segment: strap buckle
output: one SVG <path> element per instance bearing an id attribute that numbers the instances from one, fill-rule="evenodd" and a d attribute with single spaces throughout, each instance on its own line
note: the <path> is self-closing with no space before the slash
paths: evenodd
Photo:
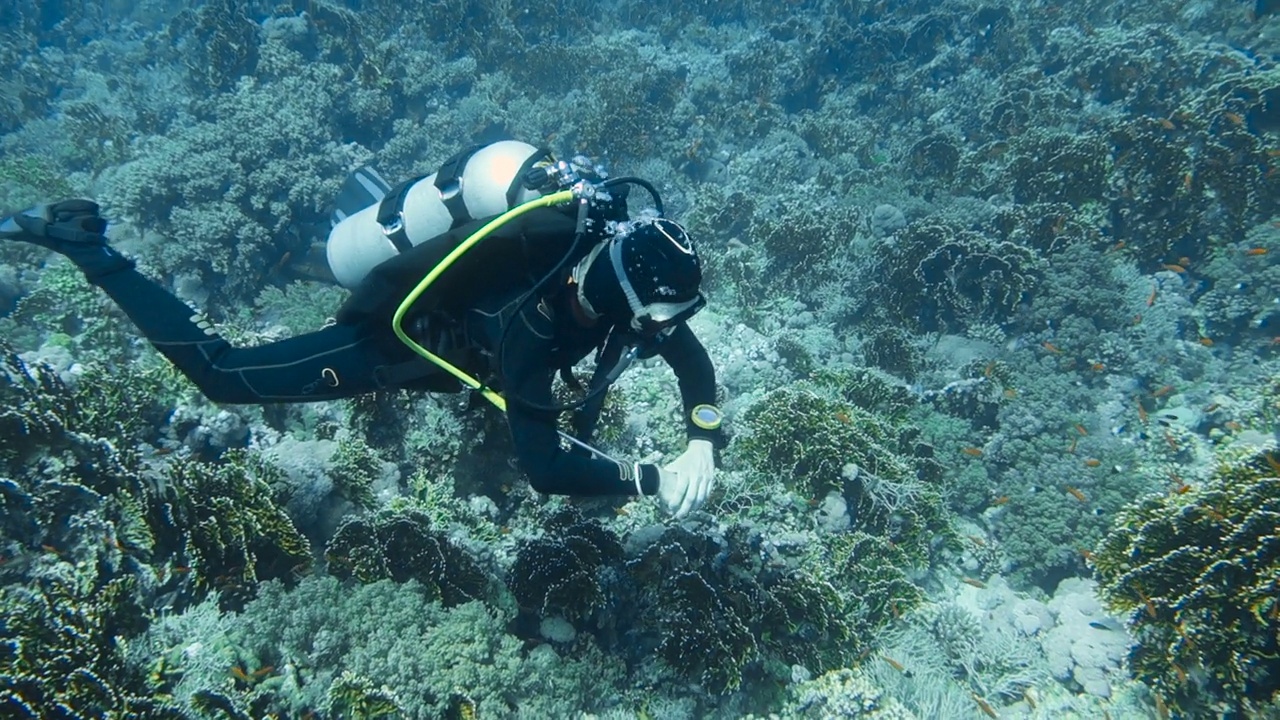
<path id="1" fill-rule="evenodd" d="M 379 223 L 384 235 L 389 236 L 395 235 L 401 233 L 404 228 L 404 216 L 403 211 L 397 211 L 394 217 L 390 223 Z"/>

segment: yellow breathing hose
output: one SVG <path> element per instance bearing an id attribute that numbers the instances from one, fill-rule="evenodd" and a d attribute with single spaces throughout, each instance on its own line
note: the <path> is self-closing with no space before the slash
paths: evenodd
<path id="1" fill-rule="evenodd" d="M 402 327 L 403 319 L 417 299 L 458 259 L 492 232 L 509 221 L 531 210 L 565 204 L 574 200 L 574 191 L 565 190 L 529 201 L 509 210 L 481 227 L 455 248 L 430 271 L 404 299 L 394 314 L 392 322 L 394 332 L 400 340 L 416 353 L 447 372 L 469 387 L 480 392 L 486 399 L 499 409 L 506 413 L 506 402 L 502 395 L 487 387 L 477 379 L 417 343 Z"/>

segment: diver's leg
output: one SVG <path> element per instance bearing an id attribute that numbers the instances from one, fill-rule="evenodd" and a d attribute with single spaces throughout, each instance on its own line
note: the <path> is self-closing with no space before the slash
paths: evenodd
<path id="1" fill-rule="evenodd" d="M 72 200 L 36 208 L 0 221 L 0 240 L 14 240 L 38 244 L 66 256 L 81 270 L 90 283 L 101 287 L 139 328 L 149 341 L 211 400 L 223 403 L 256 403 L 322 400 L 347 397 L 379 389 L 378 376 L 382 367 L 405 359 L 384 357 L 376 337 L 357 326 L 336 326 L 290 339 L 253 348 L 236 349 L 199 322 L 195 312 L 179 299 L 135 270 L 133 262 L 113 249 L 102 234 L 107 226 L 92 201 Z"/>
<path id="2" fill-rule="evenodd" d="M 377 369 L 394 361 L 379 350 L 378 343 L 358 326 L 337 325 L 300 336 L 249 348 L 235 348 L 207 327 L 190 307 L 131 267 L 97 277 L 90 281 L 102 288 L 129 317 L 153 345 L 214 402 L 233 404 L 318 401 L 353 396 L 379 389 Z"/>

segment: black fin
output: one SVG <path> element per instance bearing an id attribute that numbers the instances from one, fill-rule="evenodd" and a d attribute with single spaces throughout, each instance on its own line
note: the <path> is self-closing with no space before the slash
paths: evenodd
<path id="1" fill-rule="evenodd" d="M 390 186 L 372 166 L 363 166 L 352 173 L 344 182 L 338 195 L 331 218 L 331 225 L 335 226 L 347 217 L 379 202 L 390 191 Z"/>

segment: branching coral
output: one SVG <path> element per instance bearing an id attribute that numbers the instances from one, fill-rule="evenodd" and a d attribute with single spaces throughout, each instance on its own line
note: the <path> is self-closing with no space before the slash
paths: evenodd
<path id="1" fill-rule="evenodd" d="M 7 718 L 84 717 L 126 716 L 178 720 L 189 717 L 177 705 L 151 696 L 144 676 L 124 663 L 122 637 L 134 635 L 146 626 L 146 609 L 138 603 L 134 578 L 49 577 L 37 584 L 0 586 L 0 714 Z"/>
<path id="2" fill-rule="evenodd" d="M 1036 289 L 1044 268 L 1044 260 L 1028 247 L 934 221 L 915 222 L 875 247 L 875 255 L 881 282 L 874 310 L 894 322 L 923 329 L 958 328 L 975 323 L 1001 322 L 1008 319 L 1019 304 L 1027 300 Z"/>
<path id="3" fill-rule="evenodd" d="M 193 9 L 188 8 L 177 14 L 170 24 L 168 32 L 174 39 L 174 46 L 180 45 L 188 52 L 183 61 L 189 75 L 189 82 L 197 92 L 228 91 L 239 78 L 253 72 L 257 62 L 259 46 L 259 26 L 245 15 L 243 7 L 231 0 L 217 0 Z"/>
<path id="4" fill-rule="evenodd" d="M 365 584 L 388 578 L 396 582 L 418 581 L 446 606 L 454 606 L 470 600 L 482 599 L 488 595 L 489 580 L 477 562 L 441 532 L 432 528 L 428 516 L 419 510 L 403 509 L 350 518 L 340 527 L 325 549 L 331 573 L 340 578 L 354 577 Z"/>
<path id="5" fill-rule="evenodd" d="M 736 690 L 750 671 L 767 662 L 805 663 L 820 671 L 840 666 L 848 657 L 852 631 L 841 593 L 831 584 L 810 572 L 767 566 L 755 549 L 761 539 L 742 526 L 733 526 L 725 538 L 671 527 L 626 566 L 643 591 L 637 616 L 657 625 L 660 652 L 668 665 L 715 693 Z"/>
<path id="6" fill-rule="evenodd" d="M 806 498 L 820 498 L 833 490 L 846 494 L 856 506 L 855 516 L 857 528 L 903 547 L 915 563 L 928 558 L 934 537 L 948 532 L 936 483 L 941 474 L 930 448 L 919 441 L 919 431 L 899 420 L 909 401 L 875 374 L 822 374 L 812 380 L 775 391 L 750 407 L 742 416 L 744 432 L 734 447 L 755 472 L 782 477 L 788 486 Z M 863 403 L 885 413 L 881 416 L 863 409 Z"/>
<path id="7" fill-rule="evenodd" d="M 296 528 L 283 508 L 273 501 L 270 486 L 280 472 L 262 457 L 236 450 L 217 463 L 194 462 L 174 463 L 168 467 L 164 487 L 150 511 L 162 551 L 186 559 L 182 566 L 194 573 L 196 588 L 218 590 L 223 608 L 239 608 L 256 594 L 257 583 L 269 579 L 293 580 L 309 569 L 311 561 L 310 543 Z"/>
<path id="8" fill-rule="evenodd" d="M 855 206 L 834 202 L 824 205 L 810 202 L 780 203 L 769 211 L 757 213 L 747 232 L 749 242 L 761 246 L 768 260 L 769 277 L 775 277 L 782 282 L 778 290 L 794 290 L 814 287 L 820 278 L 829 277 L 838 267 L 837 261 L 856 232 L 867 225 L 863 212 Z"/>
<path id="9" fill-rule="evenodd" d="M 1128 613 L 1131 630 L 1138 640 L 1129 657 L 1134 673 L 1157 692 L 1169 707 L 1196 717 L 1218 715 L 1218 707 L 1251 716 L 1280 697 L 1280 543 L 1280 461 L 1274 453 L 1253 450 L 1252 454 L 1226 458 L 1211 478 L 1187 493 L 1149 496 L 1125 508 L 1116 518 L 1115 527 L 1094 551 L 1100 593 L 1112 611 Z"/>
<path id="10" fill-rule="evenodd" d="M 583 619 L 605 604 L 605 592 L 601 575 L 609 567 L 619 564 L 622 558 L 622 548 L 617 537 L 597 522 L 585 519 L 573 508 L 563 508 L 548 521 L 546 536 L 526 541 L 521 545 L 510 573 L 509 587 L 522 607 L 532 610 L 540 617 L 560 616 L 572 622 Z"/>

